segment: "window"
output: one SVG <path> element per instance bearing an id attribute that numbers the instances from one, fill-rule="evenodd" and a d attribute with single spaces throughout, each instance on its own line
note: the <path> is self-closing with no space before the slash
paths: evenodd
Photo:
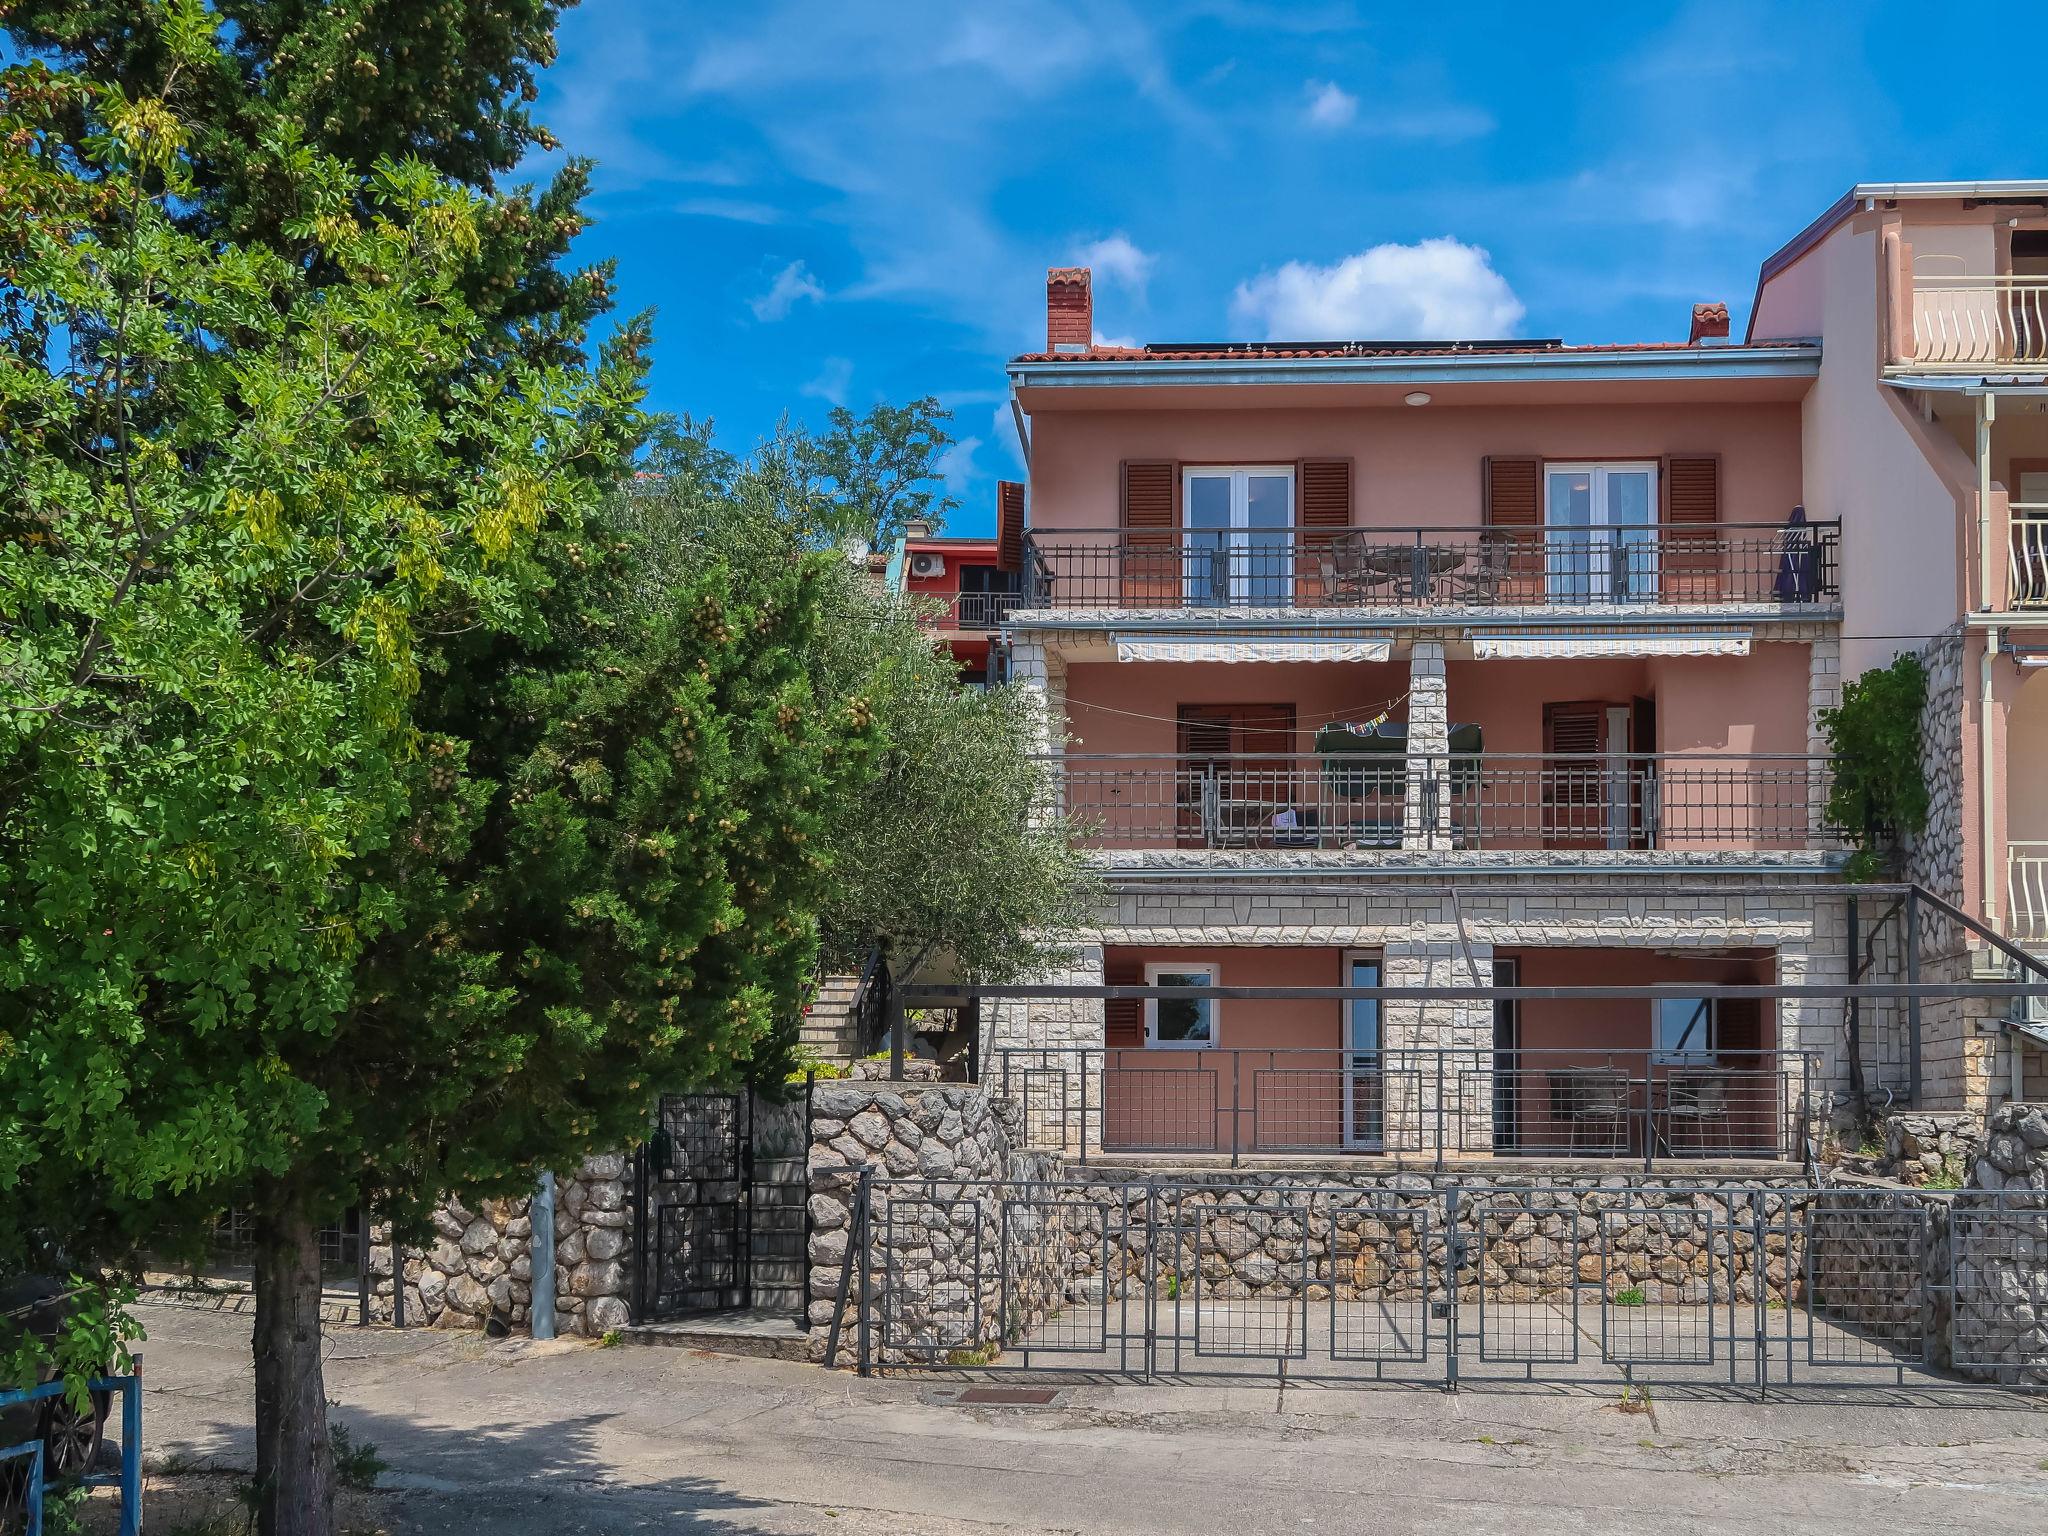
<path id="1" fill-rule="evenodd" d="M 1712 1000 L 1695 998 L 1661 998 L 1654 1002 L 1653 1062 L 1662 1065 L 1712 1060 L 1716 1052 L 1715 1008 Z"/>
<path id="2" fill-rule="evenodd" d="M 1236 468 L 1190 467 L 1184 471 L 1183 502 L 1187 547 L 1183 577 L 1185 599 L 1192 605 L 1286 605 L 1293 593 L 1294 476 L 1291 467 Z"/>
<path id="3" fill-rule="evenodd" d="M 1657 594 L 1656 543 L 1658 465 L 1652 462 L 1552 463 L 1545 465 L 1545 520 L 1549 526 L 1547 576 L 1552 601 L 1600 602 L 1654 600 Z"/>
<path id="4" fill-rule="evenodd" d="M 1175 1000 L 1147 998 L 1145 1006 L 1146 1042 L 1149 1048 L 1204 1049 L 1216 1044 L 1216 1000 L 1211 998 Z M 1169 963 L 1146 965 L 1146 984 L 1156 986 L 1212 987 L 1218 984 L 1214 966 Z"/>

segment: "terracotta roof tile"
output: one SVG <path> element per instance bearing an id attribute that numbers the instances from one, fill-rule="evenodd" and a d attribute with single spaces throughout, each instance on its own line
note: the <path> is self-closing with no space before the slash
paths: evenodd
<path id="1" fill-rule="evenodd" d="M 1413 357 L 1517 355 L 1513 350 L 1494 346 L 1478 348 L 1451 343 L 1426 346 L 1396 347 L 1362 344 L 1307 347 L 1253 343 L 1231 343 L 1209 348 L 1173 348 L 1091 346 L 1085 351 L 1024 353 L 1010 359 L 1014 363 L 1169 360 L 1224 361 L 1235 359 L 1322 359 L 1352 357 Z M 1626 353 L 1698 350 L 1690 344 L 1679 340 L 1609 344 L 1569 344 L 1534 341 L 1526 351 L 1545 354 Z"/>

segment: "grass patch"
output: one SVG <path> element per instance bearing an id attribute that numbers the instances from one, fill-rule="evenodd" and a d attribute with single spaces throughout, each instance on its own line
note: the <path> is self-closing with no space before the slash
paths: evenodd
<path id="1" fill-rule="evenodd" d="M 620 1347 L 624 1342 L 622 1332 L 617 1329 L 609 1329 L 602 1334 L 599 1340 L 599 1348 L 610 1349 Z"/>
<path id="2" fill-rule="evenodd" d="M 1648 1391 L 1640 1386 L 1630 1385 L 1625 1387 L 1617 1406 L 1619 1411 L 1625 1414 L 1647 1415 L 1653 1411 Z"/>
<path id="3" fill-rule="evenodd" d="M 991 1341 L 969 1348 L 956 1349 L 948 1354 L 947 1363 L 952 1366 L 977 1367 L 990 1365 L 1000 1358 L 1001 1344 Z"/>
<path id="4" fill-rule="evenodd" d="M 1641 1307 L 1646 1305 L 1647 1300 L 1645 1290 L 1637 1285 L 1616 1291 L 1612 1299 L 1614 1305 L 1624 1307 Z"/>

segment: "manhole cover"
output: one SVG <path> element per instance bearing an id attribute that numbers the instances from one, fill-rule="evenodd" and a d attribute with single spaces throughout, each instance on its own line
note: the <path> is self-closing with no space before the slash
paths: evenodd
<path id="1" fill-rule="evenodd" d="M 963 1390 L 955 1401 L 964 1405 L 1044 1406 L 1052 1403 L 1058 1395 L 1054 1389 L 976 1387 Z"/>

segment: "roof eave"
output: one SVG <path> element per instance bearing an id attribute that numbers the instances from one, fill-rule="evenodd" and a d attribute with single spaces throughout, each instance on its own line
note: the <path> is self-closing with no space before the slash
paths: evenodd
<path id="1" fill-rule="evenodd" d="M 1008 375 L 1018 387 L 1125 387 L 1137 385 L 1234 386 L 1370 383 L 1391 385 L 1466 382 L 1517 383 L 1616 378 L 1642 380 L 1811 378 L 1818 375 L 1821 353 L 1818 341 L 1741 348 L 1707 347 L 1651 353 L 1621 351 L 1392 358 L 1350 357 L 1307 359 L 1271 358 L 1191 359 L 1165 358 L 1073 360 L 1010 363 Z"/>

